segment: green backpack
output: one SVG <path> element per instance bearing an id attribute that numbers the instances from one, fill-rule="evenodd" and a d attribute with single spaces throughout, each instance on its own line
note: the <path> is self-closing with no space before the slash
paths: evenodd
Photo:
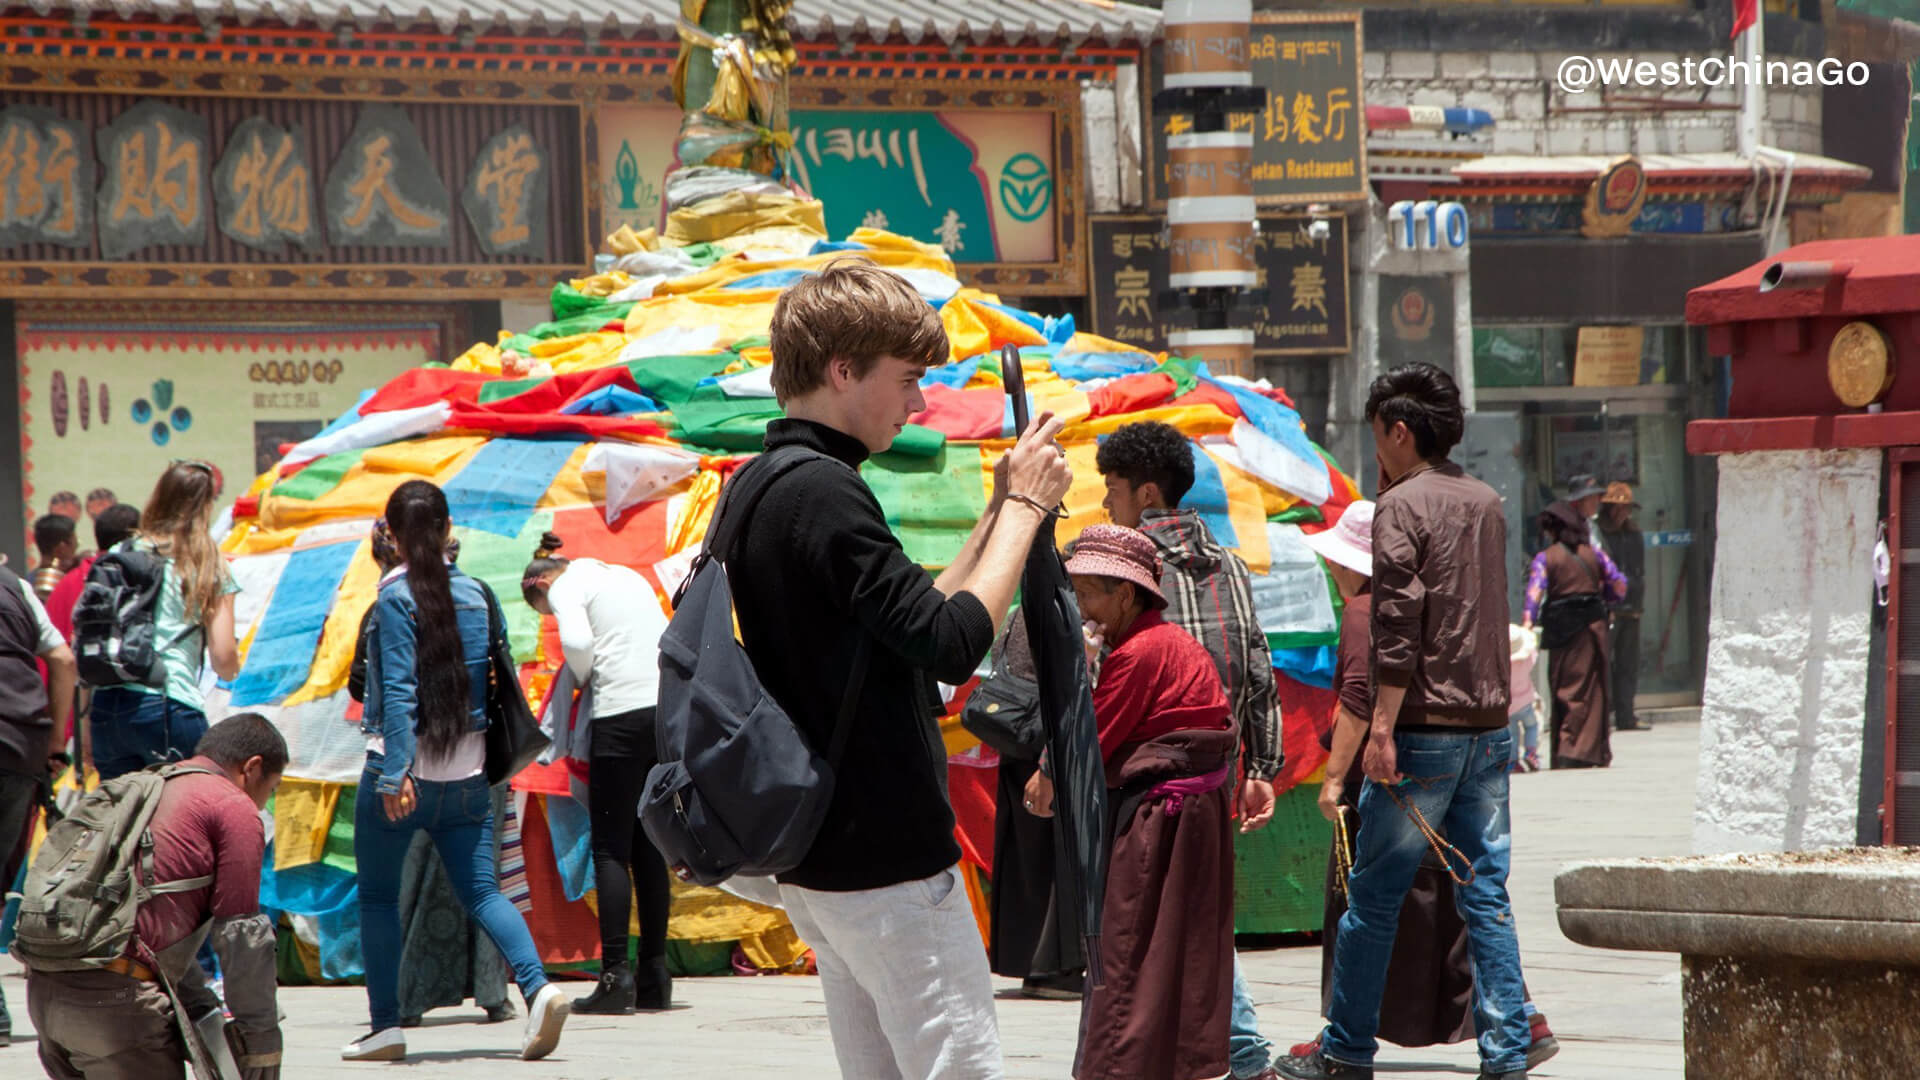
<path id="1" fill-rule="evenodd" d="M 135 932 L 135 918 L 141 904 L 154 895 L 187 891 L 211 884 L 211 874 L 161 883 L 154 880 L 154 840 L 149 826 L 167 779 L 195 773 L 221 775 L 207 767 L 169 764 L 117 777 L 82 797 L 65 818 L 52 826 L 27 875 L 11 951 L 29 968 L 40 971 L 75 971 L 102 967 L 125 954 Z"/>

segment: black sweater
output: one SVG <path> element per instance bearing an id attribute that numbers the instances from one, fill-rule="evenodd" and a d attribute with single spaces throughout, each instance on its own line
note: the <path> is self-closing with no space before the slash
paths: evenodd
<path id="1" fill-rule="evenodd" d="M 942 712 L 933 678 L 957 685 L 972 676 L 994 637 L 990 614 L 972 593 L 942 596 L 927 571 L 910 559 L 889 528 L 880 504 L 856 471 L 868 453 L 852 436 L 809 421 L 781 419 L 768 426 L 766 448 L 798 443 L 838 459 L 807 461 L 786 474 L 767 491 L 730 551 L 719 553 L 727 567 L 744 645 L 765 687 L 821 751 L 827 746 L 862 633 L 876 641 L 828 814 L 809 856 L 780 881 L 825 892 L 874 889 L 932 876 L 959 861 L 954 818 L 945 793 L 946 756 L 936 717 Z"/>

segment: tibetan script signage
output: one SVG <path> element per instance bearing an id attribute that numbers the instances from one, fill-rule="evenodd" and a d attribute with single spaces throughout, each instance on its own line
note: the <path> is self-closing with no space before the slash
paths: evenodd
<path id="1" fill-rule="evenodd" d="M 405 112 L 395 106 L 366 105 L 326 184 L 327 227 L 335 242 L 360 245 L 450 247 L 452 200 L 424 145 Z"/>
<path id="2" fill-rule="evenodd" d="M 36 240 L 67 247 L 85 247 L 93 234 L 94 157 L 88 151 L 85 132 L 44 107 L 17 106 L 0 109 L 0 248 Z"/>
<path id="3" fill-rule="evenodd" d="M 1255 353 L 1268 355 L 1345 352 L 1350 346 L 1350 331 L 1345 218 L 1332 219 L 1326 238 L 1312 238 L 1309 218 L 1303 215 L 1262 215 L 1254 253 L 1258 286 L 1266 294 L 1266 304 L 1239 316 L 1255 330 Z M 1098 216 L 1091 219 L 1092 332 L 1151 351 L 1165 350 L 1167 325 L 1160 316 L 1156 297 L 1168 285 L 1169 254 L 1163 218 L 1136 216 Z"/>
<path id="4" fill-rule="evenodd" d="M 981 90 L 959 81 L 867 80 L 823 82 L 795 79 L 789 112 L 792 179 L 823 202 L 827 233 L 838 240 L 867 225 L 940 247 L 951 256 L 963 280 L 1010 296 L 1083 292 L 1081 208 L 1079 99 L 1071 84 L 996 82 Z M 665 175 L 673 165 L 681 115 L 671 102 L 603 105 L 596 110 L 597 160 L 592 162 L 607 232 L 626 224 L 637 230 L 660 224 Z"/>
<path id="5" fill-rule="evenodd" d="M 1256 13 L 1247 47 L 1254 85 L 1268 88 L 1268 101 L 1263 112 L 1238 115 L 1231 123 L 1231 130 L 1254 133 L 1253 169 L 1254 193 L 1262 205 L 1298 204 L 1365 199 L 1368 191 L 1361 71 L 1362 32 L 1359 13 Z M 1152 137 L 1151 180 L 1155 202 L 1168 198 L 1168 136 L 1190 130 L 1191 119 L 1184 115 L 1153 115 L 1151 122 Z M 1156 46 L 1152 90 L 1163 89 L 1163 65 Z"/>
<path id="6" fill-rule="evenodd" d="M 483 249 L 493 255 L 515 255 L 548 256 L 548 240 L 544 210 L 548 200 L 549 162 L 525 127 L 517 124 L 490 139 L 472 165 L 461 203 Z"/>
<path id="7" fill-rule="evenodd" d="M 230 290 L 318 299 L 491 297 L 542 294 L 588 262 L 586 186 L 566 183 L 556 164 L 582 159 L 583 114 L 579 107 L 528 109 L 483 102 L 413 101 L 400 105 L 315 97 L 276 101 L 33 91 L 10 95 L 0 113 L 0 295 L 81 298 L 108 286 L 125 298 L 188 297 Z"/>
<path id="8" fill-rule="evenodd" d="M 98 197 L 100 245 L 107 258 L 121 258 L 146 247 L 157 245 L 196 246 L 204 242 L 210 213 L 206 176 L 211 159 L 206 120 L 180 109 L 153 101 L 136 106 L 95 134 L 104 174 Z"/>
<path id="9" fill-rule="evenodd" d="M 310 251 L 321 246 L 321 233 L 314 209 L 314 177 L 304 154 L 301 132 L 284 129 L 258 118 L 248 118 L 235 128 L 214 174 L 214 190 L 221 231 L 238 242 L 277 255 L 290 243 Z"/>

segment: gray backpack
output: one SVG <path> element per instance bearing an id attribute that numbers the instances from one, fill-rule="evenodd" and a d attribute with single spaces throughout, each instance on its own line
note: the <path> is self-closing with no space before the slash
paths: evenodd
<path id="1" fill-rule="evenodd" d="M 815 451 L 791 446 L 774 449 L 742 468 L 729 483 L 709 527 L 705 546 L 675 600 L 674 614 L 660 641 L 660 677 L 656 715 L 656 746 L 660 763 L 651 769 L 639 811 L 643 828 L 678 878 L 709 886 L 735 875 L 773 875 L 793 869 L 806 857 L 825 818 L 870 657 L 872 639 L 862 636 L 826 754 L 819 753 L 762 684 L 749 657 L 735 635 L 734 604 L 722 560 L 764 494 L 781 475 L 812 459 L 835 460 Z"/>
<path id="2" fill-rule="evenodd" d="M 203 766 L 170 764 L 120 776 L 87 793 L 62 820 L 52 826 L 32 865 L 23 890 L 12 951 L 27 968 L 40 971 L 74 971 L 101 967 L 124 955 L 135 933 L 135 917 L 141 904 L 154 895 L 192 890 L 212 883 L 212 875 L 162 882 L 155 882 L 151 822 L 167 779 L 194 773 L 221 775 Z"/>

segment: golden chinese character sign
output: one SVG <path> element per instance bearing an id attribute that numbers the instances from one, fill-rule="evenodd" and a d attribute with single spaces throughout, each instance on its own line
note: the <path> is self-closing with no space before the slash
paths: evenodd
<path id="1" fill-rule="evenodd" d="M 406 112 L 394 105 L 367 105 L 361 110 L 358 122 L 326 181 L 325 200 L 328 233 L 338 244 L 422 247 L 446 247 L 451 245 L 452 200 L 426 148 Z"/>
<path id="2" fill-rule="evenodd" d="M 22 451 L 29 507 L 39 514 L 51 494 L 105 486 L 137 504 L 170 459 L 191 458 L 212 462 L 224 474 L 229 501 L 255 476 L 279 459 L 279 444 L 307 439 L 357 403 L 363 388 L 381 385 L 406 370 L 442 359 L 441 328 L 431 325 L 346 329 L 317 325 L 250 327 L 187 324 L 139 328 L 73 327 L 25 322 L 18 335 Z"/>
<path id="3" fill-rule="evenodd" d="M 97 200 L 99 242 L 104 256 L 118 259 L 146 247 L 158 245 L 200 246 L 206 239 L 210 202 L 206 175 L 211 163 L 207 121 L 182 109 L 150 101 L 124 112 L 95 136 L 104 175 Z"/>
<path id="4" fill-rule="evenodd" d="M 1359 13 L 1256 13 L 1248 46 L 1254 83 L 1269 90 L 1264 111 L 1234 116 L 1230 130 L 1253 132 L 1253 191 L 1262 205 L 1294 204 L 1365 199 L 1368 190 L 1361 69 L 1362 32 Z M 1152 193 L 1156 203 L 1168 198 L 1169 174 L 1168 136 L 1185 131 L 1189 119 L 1178 115 L 1152 117 Z M 1153 64 L 1153 90 L 1161 90 L 1161 62 Z"/>
<path id="5" fill-rule="evenodd" d="M 519 255 L 545 257 L 549 254 L 548 205 L 549 161 L 526 126 L 514 125 L 494 136 L 482 149 L 470 168 L 461 203 L 484 251 L 491 255 Z"/>
<path id="6" fill-rule="evenodd" d="M 241 122 L 228 138 L 226 149 L 214 173 L 214 191 L 221 232 L 244 245 L 275 254 L 283 253 L 289 243 L 306 251 L 318 250 L 322 243 L 321 225 L 314 209 L 314 174 L 305 156 L 303 132 L 279 127 L 264 119 L 250 118 Z"/>
<path id="7" fill-rule="evenodd" d="M 92 241 L 95 166 L 84 129 L 65 121 L 50 109 L 28 106 L 12 106 L 0 110 L 0 247 L 39 242 L 74 248 L 85 247 Z"/>
<path id="8" fill-rule="evenodd" d="M 1345 218 L 1331 219 L 1326 238 L 1314 238 L 1306 215 L 1263 215 L 1255 245 L 1255 266 L 1266 302 L 1252 312 L 1256 354 L 1339 353 L 1350 348 L 1346 235 Z M 1116 215 L 1090 218 L 1092 288 L 1089 305 L 1093 332 L 1152 351 L 1165 350 L 1168 326 L 1160 316 L 1157 294 L 1168 287 L 1170 257 L 1164 219 L 1139 215 Z"/>
<path id="9" fill-rule="evenodd" d="M 585 107 L 522 109 L 462 100 L 408 101 L 403 105 L 319 97 L 248 100 L 35 91 L 8 94 L 0 111 L 0 296 L 91 300 L 103 288 L 122 299 L 209 296 L 231 291 L 317 299 L 433 299 L 542 294 L 589 262 L 586 183 L 554 165 L 581 159 Z"/>

